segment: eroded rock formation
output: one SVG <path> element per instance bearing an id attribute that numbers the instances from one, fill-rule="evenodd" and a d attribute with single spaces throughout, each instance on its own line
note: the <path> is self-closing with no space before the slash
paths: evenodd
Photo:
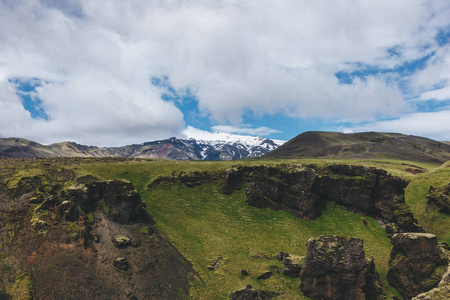
<path id="1" fill-rule="evenodd" d="M 390 268 L 388 275 L 388 281 L 393 286 L 406 298 L 410 298 L 419 294 L 430 290 L 436 287 L 447 270 L 448 261 L 437 241 L 435 235 L 422 233 L 403 233 L 393 235 L 391 239 L 393 246 L 389 262 Z"/>
<path id="2" fill-rule="evenodd" d="M 15 178 L 7 184 L 0 182 L 0 251 L 2 270 L 8 270 L 7 274 L 0 272 L 0 298 L 14 299 L 177 299 L 185 297 L 189 292 L 191 277 L 197 275 L 190 264 L 153 226 L 139 194 L 130 182 L 121 179 L 102 181 L 90 176 L 77 178 L 72 171 L 50 166 L 37 176 Z"/>
<path id="3" fill-rule="evenodd" d="M 440 210 L 439 211 L 443 213 L 450 214 L 450 184 L 447 185 L 439 188 L 430 187 L 429 193 L 427 197 L 428 199 L 428 205 L 432 207 L 436 207 Z"/>
<path id="4" fill-rule="evenodd" d="M 246 204 L 262 208 L 282 209 L 298 217 L 309 220 L 319 217 L 328 200 L 341 205 L 352 211 L 373 217 L 387 224 L 391 223 L 395 224 L 395 232 L 423 232 L 404 201 L 404 190 L 408 184 L 405 180 L 388 174 L 383 170 L 359 166 L 333 165 L 323 168 L 307 165 L 289 164 L 291 165 L 236 167 L 226 171 L 224 176 L 223 193 L 229 194 L 246 184 Z"/>
<path id="5" fill-rule="evenodd" d="M 230 300 L 266 300 L 270 299 L 275 298 L 280 294 L 275 292 L 265 290 L 261 290 L 253 289 L 251 285 L 247 285 L 246 287 L 240 290 L 231 293 L 229 299 Z"/>
<path id="6" fill-rule="evenodd" d="M 331 235 L 309 239 L 307 246 L 307 252 L 304 265 L 301 271 L 300 276 L 301 281 L 300 288 L 304 295 L 312 299 L 375 299 L 382 293 L 379 285 L 374 263 L 372 259 L 366 259 L 362 239 Z"/>

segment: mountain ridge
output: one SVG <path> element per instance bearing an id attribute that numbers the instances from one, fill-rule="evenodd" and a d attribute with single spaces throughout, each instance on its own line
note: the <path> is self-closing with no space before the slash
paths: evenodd
<path id="1" fill-rule="evenodd" d="M 437 141 L 423 137 L 398 133 L 387 133 L 373 132 L 351 133 L 328 132 L 322 131 L 309 131 L 301 134 L 292 139 L 265 156 L 272 158 L 345 158 L 374 158 L 395 159 L 436 163 L 442 163 L 450 160 L 450 145 L 446 143 Z"/>
<path id="2" fill-rule="evenodd" d="M 263 138 L 232 135 L 227 139 L 216 140 L 180 139 L 173 137 L 167 139 L 123 146 L 121 147 L 103 147 L 82 145 L 75 142 L 68 141 L 46 145 L 20 138 L 6 138 L 0 139 L 0 158 L 29 158 L 60 157 L 114 157 L 137 158 L 152 158 L 182 160 L 229 160 L 252 157 L 259 157 L 271 151 L 279 146 L 280 141 L 277 143 L 272 140 Z"/>

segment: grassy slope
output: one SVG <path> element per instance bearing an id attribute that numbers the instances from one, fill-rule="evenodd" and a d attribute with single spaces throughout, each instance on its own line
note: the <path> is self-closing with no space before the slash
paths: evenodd
<path id="1" fill-rule="evenodd" d="M 430 186 L 437 187 L 443 186 L 449 184 L 450 180 L 450 163 L 447 163 L 429 172 L 419 175 L 412 179 L 406 191 L 406 200 L 408 205 L 411 209 L 421 225 L 423 226 L 426 231 L 437 235 L 439 240 L 450 244 L 450 217 L 437 211 L 437 209 L 433 210 L 427 209 L 427 200 L 426 196 L 428 193 Z"/>
<path id="2" fill-rule="evenodd" d="M 212 171 L 225 169 L 238 162 L 216 162 L 130 161 L 117 164 L 94 163 L 81 166 L 82 170 L 106 179 L 118 177 L 130 179 L 139 191 L 147 205 L 149 213 L 153 216 L 160 230 L 194 266 L 206 284 L 196 283 L 192 292 L 194 298 L 210 299 L 216 297 L 226 299 L 231 291 L 239 289 L 250 283 L 254 287 L 280 291 L 289 290 L 284 295 L 286 299 L 304 299 L 298 288 L 299 281 L 282 275 L 277 275 L 267 280 L 258 280 L 240 275 L 240 270 L 245 269 L 256 275 L 272 266 L 282 268 L 282 264 L 274 259 L 256 259 L 251 256 L 265 252 L 270 257 L 282 250 L 293 254 L 304 255 L 306 250 L 305 244 L 310 237 L 328 234 L 345 235 L 364 238 L 366 256 L 374 256 L 378 271 L 385 283 L 391 246 L 382 228 L 372 219 L 365 217 L 370 226 L 364 227 L 361 216 L 330 205 L 317 221 L 310 222 L 296 218 L 285 212 L 259 209 L 245 205 L 245 197 L 243 189 L 230 196 L 224 196 L 217 185 L 204 185 L 190 189 L 182 184 L 146 191 L 145 186 L 159 175 L 183 171 Z M 342 160 L 334 161 L 312 160 L 303 160 L 297 162 L 320 164 L 340 162 L 373 166 L 386 169 L 396 175 L 401 175 L 409 179 L 415 177 L 407 171 L 413 163 L 400 161 L 377 161 Z M 208 270 L 209 260 L 220 254 L 227 262 L 215 271 Z M 239 161 L 244 164 L 265 163 L 275 164 L 283 161 L 278 160 L 266 161 Z M 425 171 L 432 170 L 437 165 L 413 164 Z M 415 186 L 417 179 L 411 186 Z"/>

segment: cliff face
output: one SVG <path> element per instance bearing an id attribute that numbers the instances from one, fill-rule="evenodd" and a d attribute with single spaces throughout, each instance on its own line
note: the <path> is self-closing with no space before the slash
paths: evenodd
<path id="1" fill-rule="evenodd" d="M 189 294 L 190 278 L 196 274 L 191 265 L 154 227 L 139 194 L 129 181 L 119 179 L 107 181 L 101 181 L 91 176 L 77 177 L 74 172 L 63 167 L 49 168 L 44 167 L 41 174 L 14 178 L 4 178 L 0 188 L 0 256 L 2 257 L 0 279 L 0 299 L 179 299 Z"/>
<path id="2" fill-rule="evenodd" d="M 42 299 L 55 298 L 82 299 L 95 298 L 126 299 L 178 299 L 189 296 L 193 279 L 202 286 L 202 280 L 189 262 L 159 233 L 145 204 L 131 182 L 123 179 L 103 180 L 86 174 L 87 170 L 77 165 L 65 165 L 65 159 L 44 159 L 32 161 L 37 167 L 27 169 L 29 160 L 20 161 L 20 167 L 14 166 L 14 161 L 0 161 L 0 298 Z M 436 239 L 407 239 L 403 237 L 427 237 L 404 202 L 404 192 L 407 182 L 378 169 L 345 165 L 307 165 L 295 164 L 263 165 L 243 165 L 211 171 L 186 171 L 185 163 L 177 163 L 182 171 L 165 170 L 162 176 L 153 176 L 160 164 L 149 170 L 149 161 L 140 166 L 121 158 L 115 169 L 117 177 L 124 177 L 127 173 L 143 187 L 157 192 L 147 195 L 163 194 L 159 201 L 166 201 L 165 189 L 171 185 L 176 192 L 170 196 L 182 199 L 186 207 L 193 204 L 179 193 L 193 193 L 213 190 L 211 199 L 201 198 L 201 207 L 209 211 L 211 205 L 220 199 L 240 202 L 242 207 L 259 215 L 265 211 L 244 206 L 282 210 L 310 222 L 301 221 L 306 227 L 320 217 L 327 203 L 332 203 L 356 213 L 374 218 L 385 227 L 386 233 L 393 241 L 389 278 L 391 284 L 408 298 L 436 286 L 447 267 L 447 259 L 442 256 Z M 264 261 L 268 266 L 262 270 L 243 264 L 239 274 L 222 273 L 220 267 L 237 263 L 218 252 L 204 278 L 212 286 L 210 276 L 221 276 L 219 280 L 253 280 L 252 286 L 239 290 L 245 285 L 230 288 L 234 299 L 269 298 L 282 295 L 284 291 L 273 288 L 265 290 L 261 281 L 286 282 L 285 276 L 301 279 L 301 292 L 314 299 L 344 299 L 346 294 L 355 299 L 378 299 L 382 293 L 374 261 L 366 258 L 360 238 L 333 236 L 321 236 L 310 240 L 305 250 L 279 255 L 283 268 L 276 263 L 273 255 L 253 255 L 251 259 Z M 99 167 L 96 160 L 89 160 L 99 170 L 110 171 L 107 162 Z M 360 227 L 377 226 L 376 222 L 369 226 L 357 218 Z M 211 259 L 198 254 L 202 263 Z M 389 257 L 389 245 L 384 249 L 385 257 Z M 309 235 L 297 247 L 302 248 Z M 220 194 L 220 189 L 225 195 L 235 194 L 229 198 Z M 220 216 L 225 218 L 226 212 L 220 210 Z M 239 251 L 239 245 L 235 245 L 232 251 Z M 287 218 L 282 221 L 295 218 L 281 214 Z M 299 294 L 299 281 L 295 288 Z M 232 230 L 239 230 L 244 223 Z M 286 248 L 277 251 L 292 251 Z M 80 164 L 87 161 L 79 159 Z"/>
<path id="3" fill-rule="evenodd" d="M 234 168 L 227 171 L 224 176 L 223 192 L 229 194 L 246 184 L 246 201 L 248 205 L 264 208 L 281 209 L 303 219 L 312 220 L 320 215 L 327 202 L 332 202 L 343 206 L 352 211 L 375 218 L 386 224 L 391 224 L 387 227 L 394 232 L 423 232 L 422 228 L 418 226 L 416 221 L 404 201 L 404 192 L 407 182 L 400 178 L 389 175 L 386 171 L 373 168 L 343 165 L 333 165 L 323 168 L 301 165 L 280 165 L 275 167 L 265 166 Z"/>

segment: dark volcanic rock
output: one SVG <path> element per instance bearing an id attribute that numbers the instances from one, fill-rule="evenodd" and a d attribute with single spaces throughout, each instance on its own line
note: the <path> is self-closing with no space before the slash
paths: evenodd
<path id="1" fill-rule="evenodd" d="M 127 224 L 139 222 L 148 222 L 145 203 L 141 202 L 141 197 L 129 181 L 120 179 L 107 181 L 103 195 L 104 202 L 109 206 L 109 218 L 117 223 Z"/>
<path id="2" fill-rule="evenodd" d="M 230 195 L 234 192 L 242 188 L 243 184 L 249 179 L 249 175 L 252 171 L 252 167 L 244 167 L 241 166 L 237 167 L 233 167 L 229 169 L 226 170 L 224 174 L 224 182 L 222 188 L 223 193 L 226 195 Z"/>
<path id="3" fill-rule="evenodd" d="M 412 297 L 436 287 L 447 270 L 447 260 L 437 243 L 436 236 L 431 234 L 417 233 L 403 233 L 393 235 L 391 239 L 393 246 L 389 263 L 390 267 L 388 274 L 388 282 L 407 298 Z"/>
<path id="4" fill-rule="evenodd" d="M 117 235 L 112 239 L 113 245 L 119 248 L 126 248 L 126 247 L 131 245 L 132 244 L 131 240 L 127 236 L 121 235 Z"/>
<path id="5" fill-rule="evenodd" d="M 375 267 L 372 260 L 367 260 L 363 248 L 363 241 L 358 238 L 354 238 L 330 235 L 332 236 L 322 236 L 310 239 L 307 244 L 307 253 L 304 266 L 300 274 L 301 283 L 300 288 L 305 296 L 314 299 L 375 299 L 380 293 L 377 277 L 374 271 Z"/>
<path id="6" fill-rule="evenodd" d="M 438 207 L 439 211 L 443 213 L 450 214 L 450 184 L 447 185 L 442 187 L 436 188 L 435 188 L 431 186 L 427 197 L 428 199 L 428 205 L 434 207 L 432 206 Z"/>
<path id="7" fill-rule="evenodd" d="M 336 203 L 343 205 L 348 209 L 355 212 L 364 214 L 381 220 L 386 223 L 395 223 L 399 232 L 423 232 L 423 229 L 417 225 L 417 221 L 410 210 L 406 205 L 404 201 L 404 190 L 409 183 L 398 177 L 389 175 L 386 171 L 374 168 L 369 168 L 360 166 L 342 165 L 332 165 L 327 168 L 327 172 L 319 178 L 319 188 L 321 196 Z"/>
<path id="8" fill-rule="evenodd" d="M 233 292 L 230 295 L 229 300 L 262 300 L 271 299 L 276 297 L 280 294 L 278 293 L 265 290 L 260 290 L 252 289 L 252 285 L 247 285 L 244 289 Z"/>
<path id="9" fill-rule="evenodd" d="M 131 267 L 125 257 L 119 257 L 113 260 L 113 262 L 114 267 L 116 267 L 118 269 L 126 271 L 127 270 Z"/>
<path id="10" fill-rule="evenodd" d="M 290 164 L 292 165 L 265 166 L 228 170 L 225 176 L 224 192 L 230 193 L 238 187 L 238 178 L 249 181 L 246 191 L 246 203 L 252 206 L 277 210 L 281 209 L 303 219 L 312 220 L 319 217 L 328 200 L 339 204 L 351 211 L 372 217 L 387 223 L 395 223 L 398 232 L 423 232 L 422 228 L 417 225 L 417 221 L 404 201 L 404 190 L 408 183 L 401 178 L 389 175 L 386 171 L 378 169 L 359 166 L 339 165 L 331 165 L 323 169 L 313 166 Z"/>
<path id="11" fill-rule="evenodd" d="M 283 258 L 283 262 L 284 266 L 283 271 L 283 275 L 289 276 L 295 278 L 300 276 L 300 274 L 301 270 L 304 265 L 305 258 L 304 256 L 300 256 L 289 254 Z"/>
<path id="12" fill-rule="evenodd" d="M 286 169 L 264 166 L 254 167 L 252 173 L 249 184 L 246 190 L 246 204 L 261 208 L 270 208 L 276 210 L 284 210 L 300 218 L 312 220 L 320 216 L 325 202 L 318 195 L 316 189 L 316 183 L 318 175 L 314 169 L 295 165 L 291 165 Z"/>
<path id="13" fill-rule="evenodd" d="M 68 220 L 75 220 L 79 213 L 78 209 L 73 209 L 74 206 L 78 206 L 83 213 L 95 211 L 100 200 L 104 200 L 109 209 L 108 217 L 114 221 L 123 224 L 128 224 L 140 222 L 148 222 L 149 220 L 146 211 L 145 203 L 141 201 L 141 197 L 129 181 L 121 179 L 116 179 L 104 182 L 91 179 L 84 183 L 71 186 L 61 192 L 61 198 L 65 200 L 60 206 L 60 213 L 64 215 Z"/>
<path id="14" fill-rule="evenodd" d="M 266 271 L 262 273 L 256 278 L 259 279 L 269 279 L 273 274 L 273 272 L 271 271 Z"/>
<path id="15" fill-rule="evenodd" d="M 282 261 L 285 257 L 289 256 L 289 253 L 282 251 L 278 253 L 275 256 L 275 258 Z"/>

